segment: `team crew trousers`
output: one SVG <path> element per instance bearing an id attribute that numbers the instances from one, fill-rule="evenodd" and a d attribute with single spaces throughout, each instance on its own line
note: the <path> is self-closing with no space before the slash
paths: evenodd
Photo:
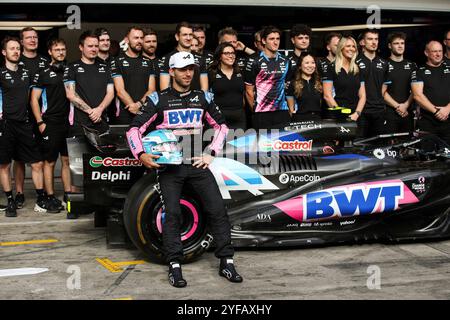
<path id="1" fill-rule="evenodd" d="M 226 210 L 218 187 L 214 177 L 209 169 L 200 169 L 188 164 L 184 164 L 176 166 L 168 166 L 163 170 L 158 170 L 158 180 L 165 208 L 165 218 L 163 224 L 163 244 L 167 262 L 176 261 L 181 262 L 183 259 L 183 247 L 180 234 L 181 215 L 180 198 L 184 186 L 188 186 L 190 190 L 195 190 L 199 198 L 202 203 L 203 211 L 207 216 L 208 224 L 210 228 L 216 245 L 215 256 L 219 258 L 230 257 L 234 256 L 234 249 L 231 244 L 231 228 Z"/>

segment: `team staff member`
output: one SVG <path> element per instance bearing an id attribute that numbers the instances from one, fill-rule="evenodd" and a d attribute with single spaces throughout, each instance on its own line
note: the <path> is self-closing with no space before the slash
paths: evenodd
<path id="1" fill-rule="evenodd" d="M 255 51 L 250 48 L 246 46 L 240 41 L 238 41 L 238 32 L 231 27 L 227 27 L 222 29 L 218 32 L 218 42 L 219 44 L 227 42 L 232 44 L 235 49 L 237 53 L 237 59 L 238 65 L 241 70 L 244 70 L 248 62 L 247 61 L 251 56 L 255 54 Z"/>
<path id="2" fill-rule="evenodd" d="M 253 117 L 252 121 L 254 129 L 271 128 L 282 128 L 288 124 L 290 119 L 285 93 L 285 84 L 291 79 L 293 71 L 290 59 L 278 53 L 281 31 L 274 26 L 264 27 L 261 37 L 265 49 L 260 53 L 259 58 L 248 64 L 246 69 L 247 75 L 246 80 L 246 97 L 249 105 L 253 112 Z"/>
<path id="3" fill-rule="evenodd" d="M 246 121 L 244 109 L 244 98 L 245 86 L 242 74 L 237 64 L 236 56 L 236 52 L 233 46 L 229 43 L 222 43 L 217 47 L 213 61 L 208 69 L 208 75 L 210 91 L 214 94 L 214 101 L 220 108 L 229 128 L 236 129 L 240 128 L 246 130 Z"/>
<path id="4" fill-rule="evenodd" d="M 298 65 L 299 59 L 302 52 L 307 52 L 310 46 L 310 40 L 312 32 L 309 26 L 302 24 L 295 24 L 291 29 L 290 34 L 290 38 L 292 43 L 294 47 L 294 51 L 290 52 L 288 56 L 292 61 L 294 68 Z"/>
<path id="5" fill-rule="evenodd" d="M 20 32 L 20 40 L 23 50 L 20 59 L 19 64 L 29 71 L 31 77 L 41 70 L 47 67 L 49 63 L 48 59 L 37 52 L 38 49 L 39 39 L 37 31 L 31 27 L 25 27 Z M 14 165 L 13 167 L 15 184 L 17 193 L 15 199 L 17 208 L 22 209 L 25 199 L 23 192 L 25 175 L 25 164 L 14 157 Z M 31 106 L 29 105 L 28 107 L 31 115 Z M 31 120 L 34 125 L 34 119 L 32 116 Z M 38 130 L 34 127 L 35 135 Z"/>
<path id="6" fill-rule="evenodd" d="M 198 54 L 204 56 L 205 60 L 207 66 L 209 66 L 213 60 L 214 56 L 214 54 L 205 48 L 206 44 L 206 38 L 205 29 L 203 26 L 199 25 L 194 25 L 193 28 L 193 33 L 196 38 L 197 38 L 199 43 L 198 48 Z"/>
<path id="7" fill-rule="evenodd" d="M 448 118 L 450 111 L 450 66 L 443 62 L 443 46 L 437 41 L 431 41 L 426 44 L 425 54 L 427 58 L 426 65 L 413 72 L 412 81 L 412 90 L 414 98 L 423 110 L 421 119 L 419 121 L 419 129 L 430 132 L 436 134 L 448 144 L 450 144 L 450 122 Z"/>
<path id="8" fill-rule="evenodd" d="M 111 44 L 111 40 L 110 35 L 107 29 L 103 28 L 99 28 L 94 31 L 94 33 L 98 36 L 99 40 L 99 49 L 97 57 L 100 60 L 98 61 L 109 65 L 111 62 L 112 58 L 110 54 Z"/>
<path id="9" fill-rule="evenodd" d="M 116 109 L 112 123 L 117 124 L 130 124 L 135 114 L 137 114 L 145 102 L 145 97 L 155 90 L 155 79 L 153 74 L 152 65 L 150 61 L 141 55 L 144 36 L 144 32 L 141 28 L 135 27 L 131 27 L 127 32 L 125 39 L 127 46 L 127 51 L 113 60 L 111 64 L 111 72 L 117 94 L 119 101 L 116 102 Z"/>
<path id="10" fill-rule="evenodd" d="M 310 120 L 322 120 L 321 112 L 322 114 L 321 106 L 323 89 L 320 77 L 317 70 L 315 59 L 311 54 L 306 52 L 301 54 L 298 61 L 299 65 L 292 80 L 289 84 L 287 92 L 287 101 L 292 119 L 291 120 L 295 122 Z"/>
<path id="11" fill-rule="evenodd" d="M 156 31 L 150 28 L 144 30 L 144 38 L 142 52 L 143 57 L 148 59 L 151 63 L 155 79 L 155 91 L 160 91 L 159 84 L 160 80 L 159 73 L 158 59 L 156 55 L 156 51 L 158 46 L 158 40 Z"/>
<path id="12" fill-rule="evenodd" d="M 79 39 L 79 48 L 81 52 L 81 59 L 70 64 L 65 68 L 64 77 L 64 81 L 66 92 L 66 96 L 73 106 L 69 120 L 71 124 L 70 136 L 84 136 L 82 125 L 102 132 L 107 131 L 106 116 L 106 109 L 110 104 L 114 96 L 114 87 L 109 66 L 100 62 L 96 59 L 98 52 L 98 38 L 94 32 L 88 31 L 83 32 Z"/>
<path id="13" fill-rule="evenodd" d="M 363 32 L 362 37 L 363 52 L 356 61 L 364 77 L 366 90 L 366 105 L 362 114 L 359 120 L 359 128 L 362 137 L 370 137 L 385 133 L 385 113 L 386 105 L 383 96 L 382 87 L 387 80 L 389 68 L 387 61 L 377 56 L 379 37 L 378 31 L 374 29 L 369 29 Z"/>
<path id="14" fill-rule="evenodd" d="M 357 45 L 355 40 L 351 37 L 342 37 L 338 44 L 335 61 L 330 66 L 327 71 L 323 76 L 322 80 L 323 82 L 324 98 L 330 109 L 338 110 L 338 107 L 351 109 L 352 113 L 349 118 L 355 122 L 359 119 L 366 103 L 366 92 L 363 78 L 356 62 L 357 52 Z"/>
<path id="15" fill-rule="evenodd" d="M 178 134 L 192 140 L 202 139 L 202 127 L 207 122 L 215 131 L 214 139 L 210 145 L 206 147 L 204 154 L 196 154 L 195 149 L 183 150 L 183 157 L 188 158 L 193 157 L 193 163 L 186 163 L 176 166 L 168 166 L 163 170 L 157 171 L 159 185 L 166 212 L 163 228 L 163 243 L 167 262 L 169 266 L 169 283 L 176 287 L 185 287 L 187 283 L 183 278 L 180 264 L 183 259 L 183 247 L 180 234 L 181 211 L 180 206 L 180 195 L 185 184 L 197 192 L 201 199 L 211 227 L 216 245 L 215 255 L 220 259 L 220 265 L 219 274 L 232 282 L 242 282 L 242 277 L 236 272 L 233 262 L 234 249 L 231 244 L 231 228 L 223 201 L 215 179 L 208 167 L 212 162 L 216 153 L 220 152 L 223 147 L 228 129 L 219 109 L 211 99 L 210 94 L 197 90 L 191 90 L 190 85 L 193 78 L 195 59 L 191 53 L 180 52 L 175 54 L 169 59 L 170 75 L 173 80 L 172 87 L 158 93 L 153 93 L 148 99 L 142 114 L 135 117 L 127 133 L 128 141 L 132 152 L 136 158 L 142 161 L 144 165 L 150 168 L 163 169 L 152 160 L 159 156 L 143 153 L 142 137 L 150 124 L 160 129 L 181 129 L 184 133 Z M 194 112 L 201 115 L 192 121 L 184 121 L 177 123 L 175 127 L 170 124 L 169 118 L 181 112 L 187 113 Z M 192 133 L 195 129 L 199 130 L 199 134 Z M 170 112 L 175 107 L 176 111 Z"/>
<path id="16" fill-rule="evenodd" d="M 328 54 L 325 58 L 318 59 L 318 63 L 319 67 L 318 70 L 320 75 L 322 76 L 326 73 L 328 68 L 333 61 L 334 63 L 335 57 L 336 59 L 337 46 L 342 36 L 340 33 L 330 32 L 326 37 L 326 47 Z"/>
<path id="17" fill-rule="evenodd" d="M 445 33 L 444 44 L 445 48 L 444 61 L 445 63 L 450 64 L 450 30 L 449 30 Z"/>
<path id="18" fill-rule="evenodd" d="M 386 123 L 385 127 L 387 133 L 409 132 L 414 130 L 414 114 L 412 106 L 413 98 L 411 91 L 411 84 L 412 74 L 417 68 L 416 64 L 404 58 L 406 34 L 397 32 L 388 35 L 388 46 L 391 52 L 390 58 L 388 59 L 389 69 L 387 82 L 383 86 L 383 95 L 387 105 L 386 112 Z"/>
<path id="19" fill-rule="evenodd" d="M 34 209 L 37 212 L 45 212 L 45 197 L 43 187 L 43 165 L 37 142 L 33 131 L 33 127 L 28 114 L 29 92 L 31 81 L 29 71 L 19 65 L 20 52 L 21 48 L 19 39 L 6 36 L 2 42 L 2 53 L 5 58 L 5 65 L 0 70 L 0 180 L 8 201 L 5 215 L 8 217 L 17 217 L 16 204 L 12 192 L 10 169 L 12 158 L 15 157 L 20 161 L 31 164 L 33 182 L 37 193 L 37 200 Z"/>
<path id="20" fill-rule="evenodd" d="M 171 56 L 178 52 L 191 52 L 191 44 L 193 37 L 193 28 L 188 22 L 181 22 L 176 27 L 175 34 L 175 38 L 178 44 L 176 48 L 168 54 L 161 58 L 159 62 L 160 82 L 160 89 L 163 90 L 167 89 L 170 85 L 169 62 Z M 200 55 L 193 53 L 196 63 L 194 77 L 192 85 L 192 89 L 207 91 L 208 87 L 207 68 L 205 59 Z"/>
<path id="21" fill-rule="evenodd" d="M 56 161 L 61 154 L 61 174 L 64 190 L 64 200 L 67 202 L 68 193 L 71 193 L 71 186 L 68 153 L 66 139 L 68 136 L 68 127 L 69 103 L 66 97 L 63 81 L 63 76 L 65 67 L 66 49 L 66 42 L 62 39 L 54 39 L 49 42 L 48 47 L 48 52 L 52 60 L 50 66 L 36 74 L 33 80 L 33 86 L 31 94 L 31 104 L 33 113 L 39 130 L 41 134 L 41 149 L 44 162 L 44 174 L 45 188 L 47 195 L 47 201 L 46 208 L 48 213 L 58 213 L 61 209 L 61 203 L 54 195 L 54 172 Z M 41 106 L 39 101 L 42 101 Z"/>

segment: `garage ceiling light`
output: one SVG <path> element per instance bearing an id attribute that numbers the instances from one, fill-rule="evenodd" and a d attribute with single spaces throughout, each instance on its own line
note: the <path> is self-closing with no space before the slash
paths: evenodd
<path id="1" fill-rule="evenodd" d="M 320 32 L 333 31 L 344 31 L 359 30 L 368 28 L 367 24 L 362 24 L 360 25 L 354 25 L 338 26 L 330 27 L 316 28 L 312 28 L 312 31 Z M 398 28 L 413 27 L 417 27 L 428 26 L 431 24 L 382 24 L 379 26 L 383 29 L 384 28 Z"/>

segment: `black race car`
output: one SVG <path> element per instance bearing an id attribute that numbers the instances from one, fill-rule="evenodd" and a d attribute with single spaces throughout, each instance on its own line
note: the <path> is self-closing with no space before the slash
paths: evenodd
<path id="1" fill-rule="evenodd" d="M 446 238 L 450 236 L 450 147 L 435 136 L 420 132 L 383 135 L 363 140 L 355 140 L 356 126 L 354 122 L 325 120 L 294 123 L 282 130 L 270 130 L 251 133 L 228 140 L 222 155 L 216 157 L 210 168 L 215 177 L 227 207 L 232 227 L 232 240 L 235 247 L 269 247 L 304 246 L 346 243 L 362 241 L 396 241 Z M 71 172 L 73 181 L 82 191 L 71 196 L 68 206 L 71 216 L 87 209 L 95 211 L 96 226 L 104 225 L 106 220 L 110 230 L 108 240 L 114 244 L 123 225 L 131 242 L 153 261 L 162 261 L 162 227 L 165 215 L 154 170 L 145 169 L 131 154 L 126 143 L 125 127 L 112 126 L 107 133 L 101 134 L 86 130 L 86 139 L 68 139 Z M 193 190 L 185 188 L 180 203 L 183 212 L 182 233 L 186 263 L 198 257 L 213 244 L 213 238 L 208 231 L 208 222 L 202 213 L 202 198 Z"/>

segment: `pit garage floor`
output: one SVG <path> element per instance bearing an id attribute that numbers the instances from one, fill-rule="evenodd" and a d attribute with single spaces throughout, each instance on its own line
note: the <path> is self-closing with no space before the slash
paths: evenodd
<path id="1" fill-rule="evenodd" d="M 23 299 L 98 299 L 103 300 L 126 299 L 130 300 L 153 299 L 245 299 L 258 300 L 273 299 L 277 300 L 298 299 L 450 299 L 450 240 L 438 242 L 392 245 L 371 244 L 308 249 L 251 251 L 241 249 L 236 253 L 235 262 L 244 279 L 243 284 L 232 284 L 217 275 L 218 262 L 211 251 L 207 253 L 198 261 L 184 266 L 182 270 L 189 286 L 182 289 L 175 289 L 168 285 L 166 267 L 144 260 L 137 250 L 127 249 L 107 249 L 104 228 L 94 228 L 93 215 L 85 215 L 76 220 L 67 220 L 65 214 L 36 214 L 33 210 L 35 196 L 31 186 L 26 193 L 26 208 L 19 210 L 17 218 L 6 218 L 1 212 L 0 221 L 0 299 L 12 300 Z"/>

